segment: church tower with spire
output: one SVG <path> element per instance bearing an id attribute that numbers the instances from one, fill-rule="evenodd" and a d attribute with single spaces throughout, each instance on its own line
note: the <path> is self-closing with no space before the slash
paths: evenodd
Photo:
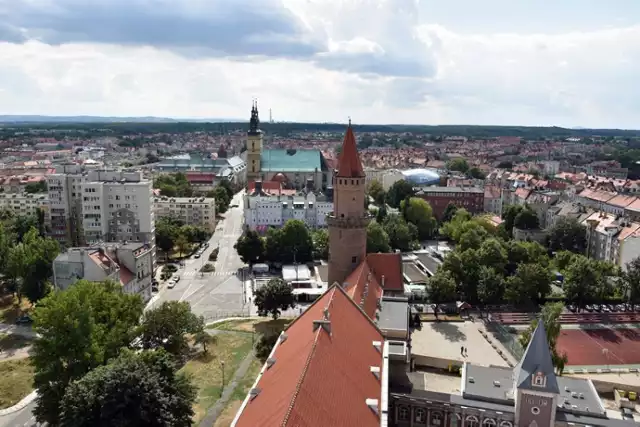
<path id="1" fill-rule="evenodd" d="M 327 218 L 329 233 L 329 262 L 328 275 L 329 285 L 337 283 L 341 285 L 351 272 L 364 260 L 366 253 L 366 231 L 370 218 L 365 207 L 365 173 L 357 151 L 355 136 L 350 121 L 349 121 L 338 162 L 338 168 L 333 177 L 334 199 L 334 206 L 333 211 Z"/>
<path id="2" fill-rule="evenodd" d="M 252 106 L 248 133 L 247 134 L 247 153 L 246 157 L 247 169 L 247 181 L 254 181 L 261 178 L 261 158 L 263 146 L 263 135 L 259 125 L 260 125 L 257 103 L 255 100 Z"/>

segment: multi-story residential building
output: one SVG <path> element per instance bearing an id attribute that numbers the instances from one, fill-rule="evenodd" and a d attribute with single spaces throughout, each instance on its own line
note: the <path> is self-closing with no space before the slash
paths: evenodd
<path id="1" fill-rule="evenodd" d="M 165 173 L 173 173 L 182 172 L 197 191 L 205 192 L 213 189 L 222 179 L 226 179 L 235 184 L 240 184 L 244 182 L 246 171 L 246 163 L 240 156 L 235 156 L 228 158 L 212 158 L 206 155 L 195 153 L 190 153 L 164 158 L 153 168 L 158 172 Z"/>
<path id="2" fill-rule="evenodd" d="M 216 224 L 215 205 L 215 199 L 202 197 L 155 197 L 153 204 L 156 219 L 168 217 L 176 218 L 186 224 L 201 227 L 212 233 L 215 229 Z"/>
<path id="3" fill-rule="evenodd" d="M 86 172 L 75 165 L 61 166 L 60 173 L 48 175 L 48 193 L 50 204 L 50 223 L 51 235 L 62 244 L 68 246 L 82 246 L 102 242 L 137 242 L 146 243 L 151 246 L 155 265 L 155 218 L 152 207 L 153 201 L 152 182 L 142 178 L 142 172 L 130 170 L 93 170 Z"/>
<path id="4" fill-rule="evenodd" d="M 326 219 L 327 215 L 333 211 L 333 201 L 329 194 L 313 192 L 314 183 L 309 181 L 310 189 L 305 192 L 299 192 L 294 195 L 273 195 L 262 191 L 262 181 L 255 181 L 254 192 L 244 197 L 244 210 L 245 228 L 261 231 L 269 227 L 282 227 L 289 219 L 299 219 L 312 228 L 321 228 L 327 226 Z"/>
<path id="5" fill-rule="evenodd" d="M 37 216 L 38 210 L 42 210 L 46 219 L 49 214 L 49 201 L 46 194 L 13 193 L 0 193 L 0 210 L 8 210 L 19 216 Z"/>
<path id="6" fill-rule="evenodd" d="M 491 185 L 487 185 L 484 189 L 484 211 L 498 216 L 499 218 L 502 214 L 503 205 L 502 200 L 502 194 L 501 189 L 497 186 Z"/>
<path id="7" fill-rule="evenodd" d="M 477 214 L 483 212 L 484 208 L 484 189 L 479 188 L 441 187 L 436 186 L 432 187 L 421 187 L 415 196 L 425 200 L 430 204 L 437 219 L 441 219 L 447 206 L 451 203 L 460 208 L 464 208 L 472 214 Z"/>
<path id="8" fill-rule="evenodd" d="M 366 182 L 367 188 L 371 182 L 375 180 L 379 182 L 384 190 L 388 191 L 391 186 L 396 182 L 406 178 L 400 170 L 394 169 L 377 169 L 367 168 L 365 170 L 366 178 Z"/>
<path id="9" fill-rule="evenodd" d="M 124 292 L 131 294 L 139 294 L 145 303 L 151 299 L 151 290 L 154 267 L 154 259 L 151 246 L 143 243 L 129 243 L 125 244 L 108 244 L 95 247 L 79 248 L 71 248 L 57 256 L 53 263 L 54 285 L 59 289 L 64 290 L 80 279 L 97 282 L 111 280 L 122 285 Z"/>

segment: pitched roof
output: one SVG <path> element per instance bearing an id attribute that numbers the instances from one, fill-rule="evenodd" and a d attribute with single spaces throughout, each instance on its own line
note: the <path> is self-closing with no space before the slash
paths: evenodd
<path id="1" fill-rule="evenodd" d="M 285 330 L 286 340 L 279 340 L 271 356 L 276 361 L 261 373 L 255 386 L 260 392 L 256 397 L 247 398 L 233 423 L 234 427 L 314 427 L 319 426 L 326 427 L 350 425 L 367 427 L 379 426 L 379 417 L 366 404 L 366 399 L 381 399 L 381 383 L 370 371 L 370 366 L 382 367 L 382 355 L 373 345 L 373 341 L 383 341 L 382 333 L 354 303 L 340 286 L 334 285 L 301 315 Z M 330 325 L 327 329 L 321 326 L 316 328 L 313 322 L 324 319 L 326 309 Z"/>
<path id="2" fill-rule="evenodd" d="M 359 156 L 357 149 L 355 137 L 351 126 L 349 123 L 344 139 L 338 163 L 338 169 L 337 176 L 345 178 L 366 177 Z"/>
<path id="3" fill-rule="evenodd" d="M 532 335 L 529 343 L 522 358 L 518 364 L 514 369 L 515 381 L 515 388 L 541 391 L 551 393 L 559 394 L 559 389 L 555 373 L 546 333 L 544 326 L 544 322 L 540 319 Z M 533 385 L 533 377 L 539 373 L 545 380 L 543 385 Z"/>
<path id="4" fill-rule="evenodd" d="M 370 319 L 374 319 L 375 314 L 377 307 L 377 302 L 383 294 L 384 290 L 397 291 L 403 290 L 402 258 L 400 253 L 374 253 L 368 255 L 345 280 L 347 284 L 345 288 L 347 293 L 358 306 L 368 315 Z"/>
<path id="5" fill-rule="evenodd" d="M 266 172 L 315 172 L 323 170 L 323 161 L 322 154 L 319 150 L 313 149 L 267 149 L 262 151 L 261 158 L 261 171 Z"/>

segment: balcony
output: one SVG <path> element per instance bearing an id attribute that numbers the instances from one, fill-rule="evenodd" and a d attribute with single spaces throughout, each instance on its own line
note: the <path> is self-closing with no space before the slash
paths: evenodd
<path id="1" fill-rule="evenodd" d="M 326 222 L 329 227 L 348 228 L 366 228 L 372 219 L 372 215 L 366 214 L 361 217 L 337 217 L 331 213 L 327 215 Z"/>

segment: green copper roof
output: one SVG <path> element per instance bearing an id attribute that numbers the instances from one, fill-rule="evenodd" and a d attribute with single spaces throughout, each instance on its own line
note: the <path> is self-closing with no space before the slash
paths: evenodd
<path id="1" fill-rule="evenodd" d="M 289 149 L 266 149 L 261 155 L 261 171 L 266 172 L 272 171 L 275 172 L 309 172 L 326 170 L 326 166 L 319 150 Z"/>

